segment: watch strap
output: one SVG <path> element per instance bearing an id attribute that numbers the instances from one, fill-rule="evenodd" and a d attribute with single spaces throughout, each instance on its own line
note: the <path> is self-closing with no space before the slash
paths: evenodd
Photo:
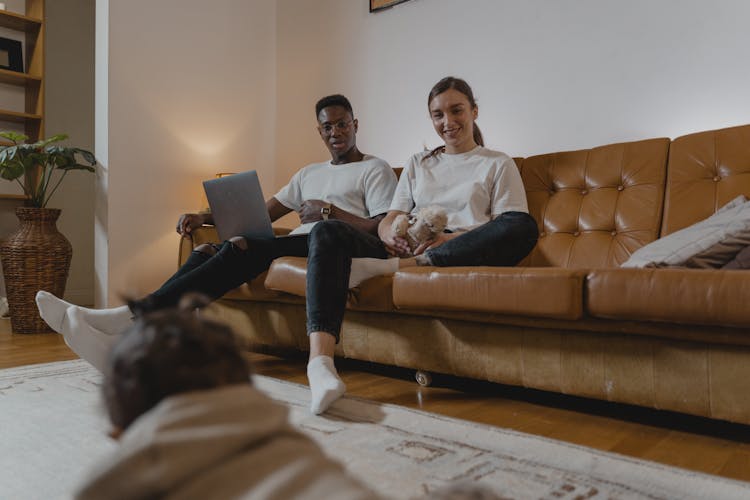
<path id="1" fill-rule="evenodd" d="M 328 203 L 320 209 L 321 216 L 323 220 L 328 220 L 330 215 L 332 211 L 332 204 Z"/>

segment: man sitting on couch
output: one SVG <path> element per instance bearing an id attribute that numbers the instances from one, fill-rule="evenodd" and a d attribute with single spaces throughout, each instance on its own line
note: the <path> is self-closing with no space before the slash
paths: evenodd
<path id="1" fill-rule="evenodd" d="M 336 219 L 376 236 L 379 222 L 388 210 L 397 182 L 394 172 L 386 162 L 376 157 L 361 153 L 356 146 L 357 123 L 349 100 L 341 95 L 330 95 L 318 101 L 315 108 L 319 134 L 331 154 L 331 161 L 310 164 L 296 173 L 285 187 L 266 202 L 272 222 L 295 209 L 302 224 L 289 235 L 268 240 L 247 240 L 242 237 L 234 237 L 220 245 L 207 244 L 196 247 L 184 265 L 156 291 L 126 306 L 99 310 L 83 308 L 66 302 L 45 291 L 38 292 L 36 299 L 41 316 L 53 330 L 63 334 L 68 345 L 83 358 L 102 371 L 109 350 L 119 334 L 132 324 L 133 311 L 148 312 L 176 306 L 184 293 L 197 292 L 215 299 L 266 271 L 274 259 L 283 256 L 308 256 L 308 232 L 321 220 Z M 186 214 L 178 220 L 177 231 L 186 236 L 202 224 L 212 222 L 210 215 Z M 323 369 L 309 373 L 312 387 L 317 373 L 328 374 Z"/>

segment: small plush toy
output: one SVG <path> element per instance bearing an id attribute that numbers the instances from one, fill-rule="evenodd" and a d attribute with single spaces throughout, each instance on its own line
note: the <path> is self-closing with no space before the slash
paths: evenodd
<path id="1" fill-rule="evenodd" d="M 433 205 L 419 209 L 416 213 L 408 215 L 402 214 L 396 217 L 393 222 L 392 227 L 393 232 L 398 236 L 406 239 L 412 252 L 422 243 L 432 240 L 438 234 L 442 233 L 446 226 L 447 222 L 447 216 L 444 210 L 438 206 Z"/>

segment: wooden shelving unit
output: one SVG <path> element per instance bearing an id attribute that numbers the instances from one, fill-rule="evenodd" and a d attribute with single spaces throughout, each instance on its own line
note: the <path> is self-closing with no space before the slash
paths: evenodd
<path id="1" fill-rule="evenodd" d="M 0 69 L 0 83 L 24 87 L 25 91 L 25 105 L 23 110 L 0 109 L 0 121 L 24 124 L 24 133 L 29 136 L 29 140 L 33 142 L 43 137 L 44 131 L 44 0 L 26 0 L 26 14 L 21 14 L 8 11 L 0 11 L 0 26 L 25 33 L 24 60 L 24 73 Z"/>
<path id="2" fill-rule="evenodd" d="M 23 194 L 8 194 L 0 193 L 0 200 L 4 200 L 23 201 L 28 199 L 28 196 L 27 196 Z"/>
<path id="3" fill-rule="evenodd" d="M 24 72 L 18 72 L 0 68 L 0 84 L 4 84 L 23 87 L 25 96 L 23 109 L 7 109 L 0 104 L 0 131 L 3 122 L 7 123 L 22 124 L 24 133 L 29 137 L 29 142 L 34 142 L 44 137 L 44 40 L 45 36 L 44 21 L 45 0 L 26 0 L 26 13 L 22 14 L 4 10 L 0 10 L 0 27 L 22 32 L 25 38 L 23 59 L 24 63 Z M 0 200 L 26 200 L 26 195 L 0 194 Z"/>
<path id="4" fill-rule="evenodd" d="M 44 118 L 40 115 L 37 115 L 29 113 L 18 112 L 3 110 L 0 109 L 0 120 L 5 121 L 21 123 L 25 123 L 35 121 L 40 121 Z"/>
<path id="5" fill-rule="evenodd" d="M 27 86 L 36 85 L 40 85 L 42 81 L 42 77 L 30 75 L 25 73 L 21 73 L 0 68 L 0 83 L 4 83 L 14 85 Z"/>
<path id="6" fill-rule="evenodd" d="M 43 22 L 42 18 L 38 18 L 3 10 L 0 17 L 0 27 L 4 27 L 20 31 L 31 31 L 38 30 L 43 26 Z M 28 1 L 26 3 L 34 3 Z"/>

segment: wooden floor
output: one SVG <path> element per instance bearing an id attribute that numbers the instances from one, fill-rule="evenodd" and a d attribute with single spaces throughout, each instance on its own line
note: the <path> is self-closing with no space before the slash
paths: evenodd
<path id="1" fill-rule="evenodd" d="M 414 382 L 412 371 L 340 359 L 337 365 L 350 395 L 377 401 L 401 405 L 458 418 L 489 424 L 645 459 L 727 477 L 750 481 L 750 427 L 714 421 L 667 412 L 659 412 L 630 406 L 607 403 L 451 377 L 436 377 L 431 387 L 421 387 Z M 57 334 L 11 335 L 8 320 L 0 320 L 0 368 L 77 358 Z M 306 384 L 304 355 L 286 353 L 284 357 L 251 353 L 250 358 L 257 373 L 290 381 Z"/>

